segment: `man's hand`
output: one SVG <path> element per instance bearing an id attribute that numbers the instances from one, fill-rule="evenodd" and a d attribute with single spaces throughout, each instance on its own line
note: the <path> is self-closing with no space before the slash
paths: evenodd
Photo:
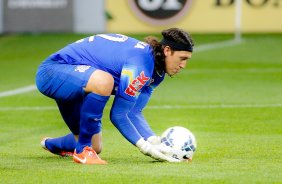
<path id="1" fill-rule="evenodd" d="M 171 149 L 170 147 L 165 145 L 166 144 L 161 144 L 161 137 L 159 136 L 152 136 L 148 138 L 147 141 L 153 145 L 158 151 L 166 155 L 172 155 L 173 153 L 172 147 Z M 189 159 L 185 159 L 179 162 L 191 162 L 192 160 L 192 158 L 187 158 Z"/>
<path id="2" fill-rule="evenodd" d="M 161 152 L 159 148 L 155 145 L 153 145 L 147 141 L 146 142 L 143 138 L 137 141 L 136 145 L 142 153 L 151 157 L 157 160 L 163 161 L 174 162 L 180 162 L 180 161 L 174 158 L 168 156 Z"/>
<path id="3" fill-rule="evenodd" d="M 163 144 L 161 144 L 161 137 L 159 136 L 151 136 L 146 140 L 150 143 L 156 147 L 156 149 L 157 149 L 164 154 L 168 154 L 171 153 L 171 148 Z"/>
<path id="4" fill-rule="evenodd" d="M 147 138 L 147 141 L 153 145 L 157 145 L 161 144 L 161 137 L 159 136 L 149 136 L 151 137 Z"/>

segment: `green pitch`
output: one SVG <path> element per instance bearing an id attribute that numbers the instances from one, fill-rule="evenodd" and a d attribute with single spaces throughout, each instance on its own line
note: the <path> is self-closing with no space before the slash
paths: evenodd
<path id="1" fill-rule="evenodd" d="M 106 166 L 74 164 L 71 158 L 61 158 L 47 152 L 40 147 L 40 139 L 45 136 L 54 137 L 64 135 L 68 132 L 53 101 L 45 97 L 35 90 L 22 94 L 10 96 L 3 96 L 5 92 L 34 84 L 34 78 L 37 67 L 43 59 L 66 44 L 77 40 L 86 35 L 12 35 L 0 37 L 0 97 L 0 125 L 0 183 L 115 183 L 235 183 L 282 183 L 282 50 L 282 34 L 262 35 L 244 35 L 243 42 L 222 47 L 212 46 L 205 50 L 200 50 L 201 46 L 230 39 L 232 35 L 193 35 L 194 39 L 199 50 L 195 52 L 186 69 L 176 77 L 168 78 L 154 93 L 148 107 L 144 112 L 153 129 L 159 134 L 170 126 L 179 125 L 189 128 L 195 135 L 198 143 L 198 147 L 192 162 L 188 164 L 184 163 L 177 164 L 157 162 L 143 155 L 123 138 L 109 121 L 109 110 L 112 100 L 108 103 L 104 113 L 103 124 L 103 139 L 104 147 L 101 157 L 110 163 Z M 145 35 L 137 35 L 141 38 Z"/>

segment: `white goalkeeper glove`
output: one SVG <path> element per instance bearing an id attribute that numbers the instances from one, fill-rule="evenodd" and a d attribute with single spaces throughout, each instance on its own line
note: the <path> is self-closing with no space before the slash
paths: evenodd
<path id="1" fill-rule="evenodd" d="M 163 161 L 174 162 L 179 162 L 181 161 L 174 158 L 168 156 L 163 153 L 159 150 L 159 148 L 154 145 L 153 145 L 147 141 L 146 141 L 142 138 L 137 141 L 136 145 L 142 153 L 151 157 L 157 160 Z"/>
<path id="2" fill-rule="evenodd" d="M 151 137 L 147 138 L 147 141 L 153 145 L 156 145 L 161 144 L 161 137 L 159 136 L 149 136 Z"/>
<path id="3" fill-rule="evenodd" d="M 151 137 L 147 138 L 147 141 L 153 145 L 161 152 L 164 154 L 168 154 L 172 152 L 171 148 L 163 144 L 161 144 L 161 137 L 159 136 L 149 136 Z"/>

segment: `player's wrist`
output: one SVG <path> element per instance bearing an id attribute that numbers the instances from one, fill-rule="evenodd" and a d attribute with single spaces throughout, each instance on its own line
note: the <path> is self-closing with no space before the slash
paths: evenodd
<path id="1" fill-rule="evenodd" d="M 137 141 L 136 145 L 143 154 L 148 155 L 152 146 L 148 141 L 146 141 L 142 138 L 141 138 Z"/>
<path id="2" fill-rule="evenodd" d="M 156 145 L 161 143 L 161 137 L 159 136 L 153 135 L 155 136 L 151 136 L 147 138 L 147 141 L 153 145 Z"/>

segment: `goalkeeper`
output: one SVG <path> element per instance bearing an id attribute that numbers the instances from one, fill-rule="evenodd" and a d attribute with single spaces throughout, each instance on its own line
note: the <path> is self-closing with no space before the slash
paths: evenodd
<path id="1" fill-rule="evenodd" d="M 104 108 L 110 96 L 115 95 L 114 101 L 111 108 L 110 119 L 114 125 L 129 142 L 139 148 L 142 153 L 158 160 L 172 162 L 178 162 L 178 160 L 164 155 L 168 150 L 161 146 L 159 138 L 152 130 L 142 114 L 142 111 L 145 107 L 153 91 L 163 80 L 166 74 L 172 76 L 180 72 L 186 65 L 187 60 L 191 58 L 194 45 L 190 35 L 186 32 L 177 28 L 170 28 L 161 32 L 163 37 L 160 42 L 155 38 L 151 36 L 147 37 L 144 42 L 119 34 L 99 34 L 82 39 L 70 44 L 51 55 L 39 66 L 36 76 L 36 84 L 40 92 L 56 101 L 62 117 L 71 132 L 63 137 L 53 138 L 46 137 L 42 139 L 41 144 L 43 148 L 55 154 L 63 156 L 72 155 L 75 162 L 85 164 L 104 164 L 108 163 L 98 156 L 102 149 L 102 125 L 101 121 Z"/>

